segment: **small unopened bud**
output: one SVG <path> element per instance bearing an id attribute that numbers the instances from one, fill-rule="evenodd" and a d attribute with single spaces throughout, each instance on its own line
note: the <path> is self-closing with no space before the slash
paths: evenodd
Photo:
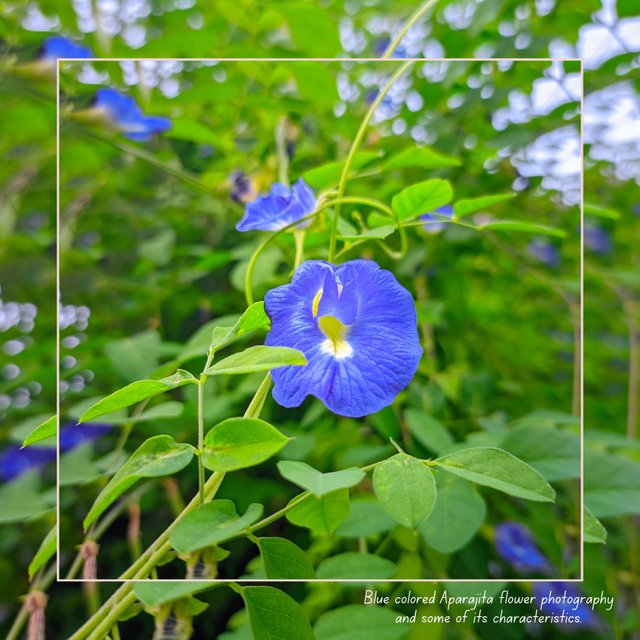
<path id="1" fill-rule="evenodd" d="M 129 506 L 129 522 L 127 532 L 127 538 L 131 546 L 137 545 L 140 537 L 140 518 L 141 512 L 139 503 L 135 502 Z"/>
<path id="2" fill-rule="evenodd" d="M 99 545 L 94 541 L 88 540 L 80 547 L 80 556 L 83 561 L 83 566 L 82 579 L 85 581 L 95 581 L 97 577 L 97 557 L 99 550 Z"/>
<path id="3" fill-rule="evenodd" d="M 27 635 L 27 640 L 45 640 L 45 611 L 48 600 L 47 596 L 42 591 L 33 591 L 26 596 L 26 606 L 29 616 Z"/>

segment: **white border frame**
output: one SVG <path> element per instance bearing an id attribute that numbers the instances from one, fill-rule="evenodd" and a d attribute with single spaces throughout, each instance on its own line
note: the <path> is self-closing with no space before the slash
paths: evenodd
<path id="1" fill-rule="evenodd" d="M 343 57 L 327 58 L 249 57 L 207 58 L 161 57 L 156 58 L 138 57 L 107 57 L 103 58 L 59 58 L 56 63 L 56 284 L 56 412 L 58 426 L 56 440 L 56 581 L 63 583 L 113 583 L 118 584 L 144 582 L 193 582 L 217 584 L 240 583 L 257 584 L 274 583 L 350 583 L 368 585 L 391 583 L 505 583 L 530 583 L 553 582 L 580 583 L 584 580 L 584 375 L 584 75 L 584 64 L 582 58 L 531 58 L 347 58 Z M 579 272 L 580 288 L 580 343 L 579 347 L 580 365 L 580 513 L 579 517 L 580 539 L 580 578 L 533 579 L 519 578 L 453 579 L 383 579 L 379 580 L 343 579 L 326 580 L 318 579 L 212 579 L 133 579 L 99 578 L 90 581 L 79 578 L 62 578 L 60 570 L 60 443 L 60 332 L 59 313 L 61 301 L 60 280 L 60 250 L 58 240 L 60 236 L 60 62 L 108 62 L 119 63 L 128 61 L 179 62 L 285 62 L 289 63 L 312 62 L 362 63 L 367 62 L 401 64 L 407 61 L 418 63 L 437 62 L 445 63 L 458 62 L 513 62 L 575 62 L 579 63 L 581 80 L 579 133 L 580 139 L 580 252 Z"/>

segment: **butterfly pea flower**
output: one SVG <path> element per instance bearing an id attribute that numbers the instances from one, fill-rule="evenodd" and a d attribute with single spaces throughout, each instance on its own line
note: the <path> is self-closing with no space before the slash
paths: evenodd
<path id="1" fill-rule="evenodd" d="M 165 117 L 145 115 L 140 107 L 133 98 L 127 96 L 112 88 L 101 88 L 96 92 L 91 112 L 99 115 L 110 125 L 123 132 L 126 137 L 135 141 L 148 141 L 155 135 L 168 131 L 171 127 L 171 121 Z"/>
<path id="2" fill-rule="evenodd" d="M 40 54 L 40 59 L 51 63 L 55 66 L 56 61 L 61 58 L 80 58 L 84 59 L 94 57 L 92 51 L 89 47 L 75 43 L 64 36 L 51 36 L 45 40 L 42 46 Z"/>
<path id="3" fill-rule="evenodd" d="M 551 268 L 558 266 L 560 259 L 558 249 L 551 243 L 544 240 L 534 240 L 528 244 L 528 251 L 531 256 L 539 262 Z"/>
<path id="4" fill-rule="evenodd" d="M 562 616 L 563 614 L 580 617 L 580 626 L 590 627 L 595 630 L 602 630 L 605 626 L 603 622 L 590 606 L 581 601 L 581 593 L 568 582 L 560 581 L 542 581 L 532 583 L 532 594 L 536 599 L 536 603 L 541 613 L 548 615 Z"/>
<path id="5" fill-rule="evenodd" d="M 59 440 L 60 450 L 63 452 L 69 451 L 86 442 L 94 442 L 102 437 L 111 431 L 113 425 L 105 424 L 82 423 L 80 424 L 71 424 L 61 428 Z"/>
<path id="6" fill-rule="evenodd" d="M 496 525 L 494 543 L 499 555 L 521 573 L 552 573 L 553 569 L 547 559 L 538 548 L 529 529 L 517 522 L 506 522 Z"/>
<path id="7" fill-rule="evenodd" d="M 442 217 L 451 219 L 454 214 L 452 205 L 445 205 L 438 208 L 431 212 L 426 213 L 420 216 L 420 220 L 430 223 L 423 226 L 425 230 L 430 233 L 437 233 L 443 230 L 447 226 L 446 222 L 442 221 Z"/>
<path id="8" fill-rule="evenodd" d="M 362 417 L 376 412 L 391 404 L 400 391 L 407 387 L 416 372 L 422 353 L 417 327 L 417 316 L 413 300 L 409 292 L 400 285 L 393 274 L 369 260 L 353 260 L 338 266 L 322 261 L 305 261 L 296 271 L 291 282 L 268 292 L 265 297 L 265 310 L 272 323 L 264 344 L 294 348 L 304 353 L 308 364 L 302 367 L 283 367 L 271 371 L 274 383 L 273 398 L 281 405 L 289 408 L 299 406 L 309 394 L 319 399 L 335 414 L 350 417 Z"/>
<path id="9" fill-rule="evenodd" d="M 236 226 L 237 230 L 242 232 L 254 230 L 277 231 L 299 220 L 312 213 L 316 207 L 316 199 L 313 191 L 301 177 L 290 189 L 279 183 L 275 183 L 268 194 L 259 195 L 256 199 L 246 204 L 244 216 Z"/>
<path id="10" fill-rule="evenodd" d="M 56 459 L 56 448 L 48 446 L 32 446 L 23 448 L 18 444 L 11 446 L 4 451 L 0 457 L 0 478 L 5 481 L 10 481 L 15 479 L 27 471 L 36 469 L 40 470 Z"/>

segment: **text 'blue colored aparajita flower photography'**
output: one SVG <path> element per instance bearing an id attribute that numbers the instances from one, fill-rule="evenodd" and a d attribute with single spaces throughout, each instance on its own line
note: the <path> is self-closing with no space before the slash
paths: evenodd
<path id="1" fill-rule="evenodd" d="M 242 232 L 254 230 L 277 231 L 299 220 L 312 213 L 316 206 L 316 198 L 312 190 L 301 177 L 290 189 L 279 183 L 275 183 L 268 194 L 259 196 L 246 205 L 245 214 L 235 228 Z"/>
<path id="2" fill-rule="evenodd" d="M 392 273 L 382 269 L 374 261 L 354 260 L 338 266 L 322 261 L 307 261 L 296 270 L 291 283 L 272 290 L 265 295 L 265 309 L 273 324 L 265 342 L 269 346 L 284 346 L 301 350 L 309 363 L 304 367 L 284 367 L 272 371 L 275 401 L 286 407 L 298 407 L 308 395 L 316 396 L 334 413 L 350 417 L 361 417 L 378 411 L 391 404 L 400 391 L 410 383 L 417 369 L 422 352 L 416 326 L 417 318 L 413 300 L 409 292 L 400 285 Z"/>

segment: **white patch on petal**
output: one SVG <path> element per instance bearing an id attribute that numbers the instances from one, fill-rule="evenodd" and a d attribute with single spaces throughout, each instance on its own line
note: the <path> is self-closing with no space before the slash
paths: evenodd
<path id="1" fill-rule="evenodd" d="M 333 340 L 327 338 L 321 345 L 321 349 L 322 353 L 332 356 L 337 360 L 343 360 L 351 357 L 353 353 L 353 350 L 349 343 L 344 340 L 334 342 Z"/>

